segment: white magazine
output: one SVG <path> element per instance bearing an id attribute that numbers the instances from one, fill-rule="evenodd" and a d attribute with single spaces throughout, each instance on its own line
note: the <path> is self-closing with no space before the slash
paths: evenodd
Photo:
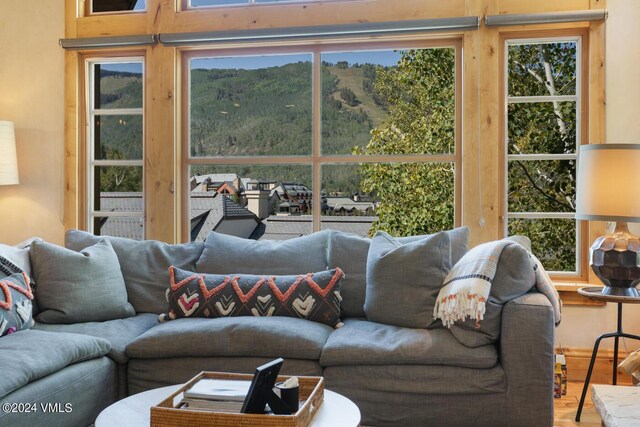
<path id="1" fill-rule="evenodd" d="M 243 402 L 249 390 L 251 382 L 250 380 L 235 380 L 213 379 L 201 379 L 189 389 L 184 392 L 184 397 L 188 399 L 200 399 L 217 400 Z"/>

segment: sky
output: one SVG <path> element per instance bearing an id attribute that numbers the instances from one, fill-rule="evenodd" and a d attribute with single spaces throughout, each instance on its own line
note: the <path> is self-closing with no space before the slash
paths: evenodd
<path id="1" fill-rule="evenodd" d="M 191 60 L 191 69 L 197 69 L 201 68 L 210 69 L 244 69 L 249 70 L 281 66 L 289 63 L 306 62 L 311 62 L 312 54 L 286 54 L 284 55 L 246 56 L 211 58 L 200 58 Z M 392 66 L 397 64 L 401 54 L 392 50 L 386 50 L 384 51 L 370 51 L 327 53 L 322 53 L 322 61 L 334 63 L 341 61 L 345 61 L 352 65 L 356 63 L 362 64 L 367 63 L 385 66 Z"/>
<path id="2" fill-rule="evenodd" d="M 259 56 L 243 56 L 193 59 L 191 63 L 191 69 L 203 68 L 208 69 L 245 69 L 250 70 L 280 66 L 291 63 L 304 62 L 311 62 L 313 56 L 309 53 L 296 54 L 269 55 Z M 352 65 L 357 63 L 362 64 L 367 63 L 385 66 L 392 66 L 397 64 L 401 53 L 391 50 L 383 51 L 369 51 L 322 53 L 322 61 L 333 63 L 340 61 L 345 61 Z M 101 63 L 102 70 L 138 73 L 142 73 L 142 62 L 128 62 L 126 63 Z"/>
<path id="3" fill-rule="evenodd" d="M 101 63 L 101 69 L 107 71 L 113 71 L 126 72 L 137 73 L 142 74 L 142 62 L 138 62 L 134 63 L 131 62 L 127 63 Z"/>

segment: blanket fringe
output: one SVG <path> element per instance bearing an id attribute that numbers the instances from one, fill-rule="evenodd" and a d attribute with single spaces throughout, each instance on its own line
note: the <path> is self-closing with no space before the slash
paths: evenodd
<path id="1" fill-rule="evenodd" d="M 486 299 L 476 293 L 471 293 L 467 290 L 461 290 L 455 294 L 449 295 L 444 298 L 437 300 L 434 309 L 434 319 L 441 319 L 444 326 L 449 328 L 457 321 L 463 321 L 467 318 L 476 320 L 475 327 L 478 328 L 480 327 L 479 321 L 483 320 L 486 308 Z"/>

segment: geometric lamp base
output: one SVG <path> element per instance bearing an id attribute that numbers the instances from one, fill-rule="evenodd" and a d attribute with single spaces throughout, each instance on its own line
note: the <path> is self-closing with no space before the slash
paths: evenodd
<path id="1" fill-rule="evenodd" d="M 590 264 L 596 275 L 605 285 L 602 294 L 614 296 L 633 297 L 640 297 L 640 293 L 635 287 L 640 281 L 640 238 L 629 232 L 626 222 L 618 221 L 614 231 L 598 238 L 592 245 L 590 253 Z"/>

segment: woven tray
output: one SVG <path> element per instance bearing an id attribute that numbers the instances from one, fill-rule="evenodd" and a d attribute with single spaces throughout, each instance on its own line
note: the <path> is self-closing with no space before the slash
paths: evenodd
<path id="1" fill-rule="evenodd" d="M 214 372 L 202 372 L 158 404 L 151 407 L 150 412 L 151 427 L 209 427 L 213 425 L 223 427 L 251 427 L 255 426 L 274 427 L 307 427 L 324 399 L 324 382 L 323 377 L 299 376 L 300 398 L 304 402 L 296 413 L 291 415 L 228 413 L 179 409 L 173 406 L 174 398 L 189 388 L 196 382 L 202 378 L 224 379 L 251 380 L 254 375 L 246 374 L 238 374 Z M 279 376 L 278 381 L 285 381 L 290 376 Z"/>

